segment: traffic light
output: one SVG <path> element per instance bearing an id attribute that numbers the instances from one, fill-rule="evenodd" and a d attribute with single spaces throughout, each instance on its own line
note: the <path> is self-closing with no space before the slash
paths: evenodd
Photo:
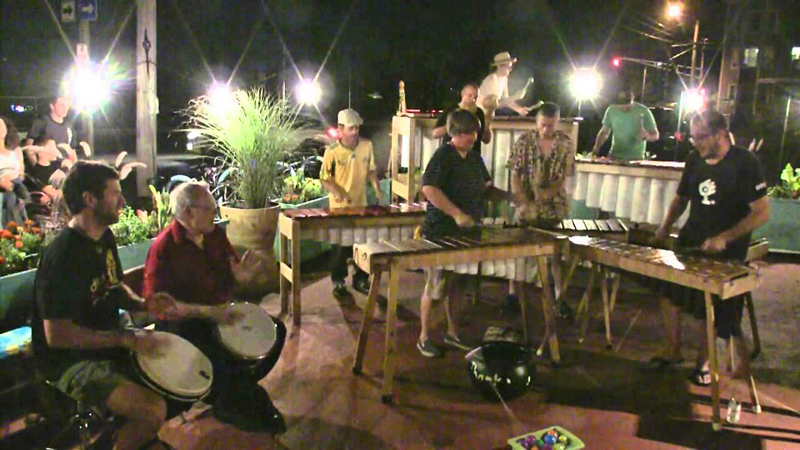
<path id="1" fill-rule="evenodd" d="M 622 59 L 619 57 L 614 57 L 612 61 L 612 65 L 617 68 L 619 68 L 621 65 Z"/>

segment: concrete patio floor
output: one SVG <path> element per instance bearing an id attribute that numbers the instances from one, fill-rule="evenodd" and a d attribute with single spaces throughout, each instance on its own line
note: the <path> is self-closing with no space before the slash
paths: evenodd
<path id="1" fill-rule="evenodd" d="M 442 359 L 423 358 L 414 346 L 419 332 L 418 310 L 424 275 L 415 271 L 402 274 L 398 313 L 398 358 L 396 367 L 394 404 L 382 404 L 380 392 L 384 341 L 383 309 L 378 310 L 369 338 L 362 376 L 350 372 L 366 296 L 353 291 L 352 296 L 338 301 L 331 294 L 332 287 L 320 261 L 304 265 L 302 326 L 295 327 L 286 318 L 289 334 L 280 362 L 262 382 L 287 420 L 288 432 L 277 436 L 242 432 L 209 416 L 183 424 L 174 419 L 161 430 L 162 438 L 179 449 L 505 449 L 511 437 L 559 424 L 581 438 L 589 449 L 800 449 L 800 353 L 796 343 L 800 293 L 800 257 L 770 256 L 762 266 L 763 285 L 753 293 L 763 348 L 753 365 L 764 413 L 756 415 L 743 410 L 740 423 L 712 432 L 709 388 L 696 387 L 685 380 L 694 360 L 699 323 L 686 316 L 683 335 L 685 364 L 661 373 L 646 373 L 641 368 L 662 342 L 657 304 L 647 292 L 625 283 L 612 318 L 614 348 L 606 351 L 599 297 L 595 295 L 587 340 L 578 345 L 576 327 L 569 321 L 558 321 L 563 363 L 555 369 L 545 360 L 536 360 L 536 375 L 531 391 L 506 405 L 485 400 L 470 384 L 463 352 L 449 349 Z M 490 280 L 483 282 L 480 302 L 465 305 L 461 324 L 465 335 L 476 341 L 490 325 L 522 327 L 519 315 L 505 313 L 500 306 L 508 284 Z M 530 311 L 535 344 L 543 330 L 540 303 L 536 297 Z M 723 375 L 722 404 L 726 405 L 732 391 L 739 400 L 749 398 L 742 382 L 734 392 Z M 279 313 L 279 295 L 270 293 L 261 304 L 271 314 Z M 434 311 L 434 339 L 440 342 L 444 332 L 442 310 Z M 576 303 L 583 290 L 580 277 L 567 293 L 571 303 Z M 749 323 L 743 325 L 749 335 Z"/>

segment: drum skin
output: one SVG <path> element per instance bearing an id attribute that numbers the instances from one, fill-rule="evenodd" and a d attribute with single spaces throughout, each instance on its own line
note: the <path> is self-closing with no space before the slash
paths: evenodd
<path id="1" fill-rule="evenodd" d="M 468 370 L 470 379 L 474 387 L 486 398 L 491 401 L 500 401 L 499 395 L 504 401 L 519 397 L 527 391 L 531 383 L 535 367 L 530 365 L 531 352 L 527 347 L 513 342 L 498 341 L 484 344 L 480 347 L 480 352 L 468 362 Z"/>
<path id="2" fill-rule="evenodd" d="M 277 339 L 277 326 L 267 312 L 259 306 L 251 303 L 236 303 L 228 307 L 241 313 L 243 317 L 239 320 L 229 324 L 217 324 L 217 331 L 218 338 L 222 346 L 235 356 L 246 361 L 260 360 L 266 357 L 272 350 Z"/>
<path id="3" fill-rule="evenodd" d="M 183 401 L 193 402 L 201 399 L 207 395 L 211 388 L 213 377 L 213 369 L 211 361 L 196 347 L 187 340 L 177 335 L 165 332 L 155 331 L 156 338 L 164 343 L 156 355 L 133 353 L 132 357 L 135 367 L 146 384 L 158 392 L 172 399 Z"/>

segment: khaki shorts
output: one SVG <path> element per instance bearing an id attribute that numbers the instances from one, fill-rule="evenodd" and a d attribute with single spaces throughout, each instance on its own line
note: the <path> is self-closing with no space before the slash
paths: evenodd
<path id="1" fill-rule="evenodd" d="M 103 413 L 107 412 L 106 401 L 113 391 L 122 384 L 134 382 L 138 379 L 133 370 L 127 362 L 115 360 L 82 360 L 69 367 L 61 376 L 56 383 L 56 387 L 63 392 L 84 403 L 99 410 Z"/>
<path id="2" fill-rule="evenodd" d="M 448 295 L 453 273 L 442 269 L 428 269 L 425 269 L 426 281 L 424 290 L 424 294 L 434 300 L 440 300 L 444 298 Z"/>

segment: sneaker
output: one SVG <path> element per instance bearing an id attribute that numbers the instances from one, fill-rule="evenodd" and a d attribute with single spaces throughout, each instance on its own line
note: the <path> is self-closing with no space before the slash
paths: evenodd
<path id="1" fill-rule="evenodd" d="M 338 282 L 334 282 L 334 286 L 333 291 L 334 296 L 343 296 L 348 294 L 348 291 L 346 286 L 344 282 L 342 281 L 343 282 L 336 281 Z"/>
<path id="2" fill-rule="evenodd" d="M 442 356 L 442 353 L 440 349 L 434 345 L 430 339 L 424 341 L 418 340 L 417 347 L 421 354 L 426 357 L 431 358 L 437 358 Z"/>
<path id="3" fill-rule="evenodd" d="M 444 343 L 453 347 L 466 351 L 470 351 L 473 347 L 457 336 L 453 335 L 447 334 L 444 339 Z"/>

